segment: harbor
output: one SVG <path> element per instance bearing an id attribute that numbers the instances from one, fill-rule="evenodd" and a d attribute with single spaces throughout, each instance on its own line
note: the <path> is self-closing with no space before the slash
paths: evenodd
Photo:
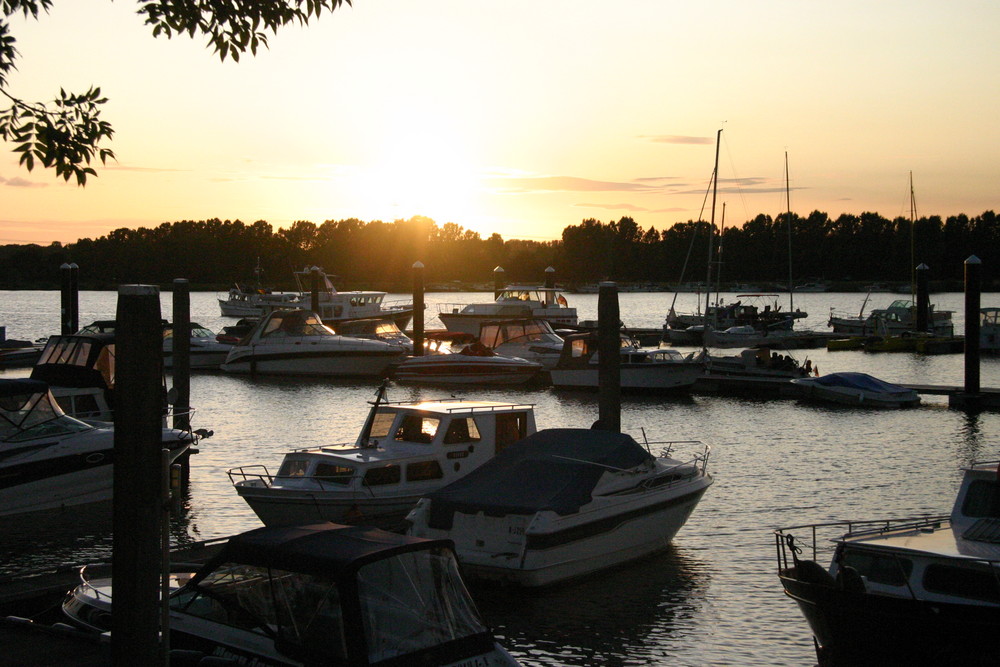
<path id="1" fill-rule="evenodd" d="M 782 592 L 774 573 L 772 529 L 789 523 L 790 512 L 811 522 L 876 515 L 940 514 L 950 507 L 963 464 L 998 455 L 989 435 L 1000 423 L 996 412 L 969 413 L 949 408 L 947 397 L 926 394 L 918 408 L 890 412 L 802 403 L 791 398 L 698 393 L 654 396 L 629 394 L 622 397 L 622 431 L 655 439 L 698 439 L 714 447 L 709 469 L 716 481 L 667 551 L 599 576 L 540 591 L 470 584 L 476 602 L 501 644 L 525 665 L 657 664 L 812 665 L 816 658 L 807 624 Z M 179 546 L 260 527 L 259 519 L 235 491 L 225 471 L 249 461 L 273 462 L 290 449 L 354 440 L 365 417 L 376 386 L 375 380 L 239 376 L 216 371 L 191 374 L 192 426 L 216 431 L 191 460 L 191 485 L 170 526 L 172 542 Z M 0 567 L 4 575 L 109 560 L 112 541 L 108 509 L 29 521 L 5 521 Z M 539 428 L 588 428 L 598 417 L 597 394 L 540 387 L 450 389 L 389 384 L 389 399 L 412 401 L 456 396 L 533 405 Z M 880 355 L 812 349 L 789 352 L 802 362 L 808 358 L 821 373 L 863 370 L 888 381 L 911 385 L 963 385 L 962 355 Z M 2 315 L 12 336 L 32 339 L 58 331 L 59 292 L 4 292 Z M 628 325 L 652 328 L 662 324 L 668 301 L 662 293 L 619 294 L 622 320 Z M 798 294 L 802 309 L 813 314 L 803 325 L 820 329 L 831 305 L 849 309 L 859 299 L 856 293 Z M 214 293 L 191 293 L 191 319 L 216 331 L 233 320 L 219 316 Z M 115 312 L 115 292 L 80 292 L 80 321 L 103 319 Z M 961 293 L 931 295 L 938 307 L 956 311 L 956 329 L 964 330 Z M 1000 362 L 988 356 L 981 361 L 982 387 L 1000 386 Z M 572 295 L 571 302 L 585 319 L 597 319 L 597 295 Z M 427 293 L 427 328 L 434 328 L 437 303 L 455 302 L 455 293 Z M 161 313 L 171 313 L 171 292 L 161 293 Z M 9 369 L 1 377 L 26 377 L 26 369 Z M 489 300 L 489 294 L 471 294 L 468 299 Z M 987 293 L 982 305 L 990 306 L 995 295 Z"/>

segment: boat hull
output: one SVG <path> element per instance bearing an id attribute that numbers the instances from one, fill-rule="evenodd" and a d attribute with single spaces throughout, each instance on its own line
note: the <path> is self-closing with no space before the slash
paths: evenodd
<path id="1" fill-rule="evenodd" d="M 488 312 L 480 314 L 452 313 L 441 312 L 437 315 L 448 331 L 459 333 L 466 333 L 478 337 L 482 325 L 488 322 L 505 319 L 517 319 L 530 318 L 547 320 L 555 329 L 561 325 L 575 326 L 578 322 L 576 315 L 567 315 L 562 313 L 552 314 L 541 313 L 537 310 L 522 308 L 506 307 L 510 310 L 509 314 L 503 311 L 505 307 L 500 307 L 496 312 Z"/>
<path id="2" fill-rule="evenodd" d="M 704 366 L 700 364 L 622 364 L 620 370 L 621 390 L 680 391 L 689 390 L 704 372 Z M 595 367 L 580 369 L 552 369 L 550 373 L 553 385 L 558 388 L 579 389 L 598 389 L 599 370 Z"/>
<path id="3" fill-rule="evenodd" d="M 240 373 L 313 376 L 380 376 L 385 374 L 390 365 L 402 357 L 402 349 L 394 351 L 319 350 L 315 351 L 278 350 L 263 352 L 257 352 L 240 356 L 231 355 L 221 367 L 225 372 Z"/>
<path id="4" fill-rule="evenodd" d="M 820 665 L 904 665 L 908 664 L 971 665 L 993 664 L 996 654 L 996 639 L 1000 626 L 1000 608 L 993 606 L 963 605 L 898 598 L 844 590 L 825 584 L 799 581 L 790 569 L 781 572 L 780 577 L 786 595 L 795 600 L 806 619 L 818 643 L 817 649 Z"/>
<path id="5" fill-rule="evenodd" d="M 394 379 L 403 382 L 436 384 L 489 385 L 513 385 L 526 383 L 538 375 L 542 368 L 539 364 L 515 361 L 499 357 L 489 357 L 478 359 L 461 355 L 439 355 L 409 360 L 397 367 L 392 375 Z"/>
<path id="6" fill-rule="evenodd" d="M 349 493 L 333 494 L 311 489 L 270 488 L 259 484 L 240 482 L 235 485 L 236 490 L 266 526 L 297 525 L 315 520 L 346 524 L 359 524 L 372 525 L 383 528 L 397 528 L 422 495 L 418 493 L 388 497 L 362 497 Z"/>

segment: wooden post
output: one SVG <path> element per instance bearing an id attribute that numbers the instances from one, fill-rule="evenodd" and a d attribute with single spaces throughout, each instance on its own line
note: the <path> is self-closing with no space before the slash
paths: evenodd
<path id="1" fill-rule="evenodd" d="M 506 287 L 506 283 L 504 273 L 504 269 L 500 266 L 496 266 L 493 272 L 494 282 L 494 299 L 498 298 L 502 290 Z"/>
<path id="2" fill-rule="evenodd" d="M 172 311 L 173 330 L 172 343 L 172 377 L 174 393 L 173 416 L 173 428 L 190 431 L 190 341 L 191 335 L 190 312 L 190 288 L 188 279 L 173 279 Z M 181 485 L 185 488 L 190 478 L 190 454 L 184 454 L 179 459 Z"/>
<path id="3" fill-rule="evenodd" d="M 159 643 L 159 598 L 161 555 L 159 519 L 163 503 L 161 488 L 162 403 L 163 354 L 158 287 L 150 285 L 120 285 L 116 322 L 116 375 L 114 428 L 113 557 L 112 581 L 116 612 L 112 616 L 112 663 L 117 667 L 163 664 Z"/>
<path id="4" fill-rule="evenodd" d="M 599 383 L 599 428 L 620 433 L 621 420 L 620 343 L 621 326 L 618 296 L 616 283 L 607 281 L 600 283 L 599 290 L 598 315 Z"/>
<path id="5" fill-rule="evenodd" d="M 64 335 L 75 333 L 71 328 L 71 299 L 70 295 L 71 291 L 71 266 L 67 263 L 60 265 L 61 288 L 60 333 Z"/>
<path id="6" fill-rule="evenodd" d="M 311 270 L 311 309 L 316 315 L 322 319 L 320 312 L 319 299 L 320 271 L 318 267 L 313 266 Z"/>
<path id="7" fill-rule="evenodd" d="M 424 265 L 418 261 L 412 265 L 413 273 L 413 355 L 418 357 L 424 355 Z"/>
<path id="8" fill-rule="evenodd" d="M 70 326 L 70 333 L 76 333 L 79 329 L 79 266 L 75 263 L 69 263 L 70 289 L 69 301 L 70 309 L 69 320 Z"/>
<path id="9" fill-rule="evenodd" d="M 915 268 L 916 278 L 916 327 L 917 331 L 924 332 L 929 331 L 931 327 L 929 312 L 929 298 L 928 279 L 929 267 L 924 263 L 922 263 Z"/>
<path id="10" fill-rule="evenodd" d="M 981 277 L 982 261 L 976 256 L 972 254 L 965 262 L 965 337 L 964 341 L 965 353 L 965 381 L 964 390 L 966 394 L 978 394 L 980 390 L 980 323 Z"/>
<path id="11" fill-rule="evenodd" d="M 550 266 L 544 270 L 545 276 L 544 286 L 547 288 L 555 288 L 555 271 L 554 267 Z"/>

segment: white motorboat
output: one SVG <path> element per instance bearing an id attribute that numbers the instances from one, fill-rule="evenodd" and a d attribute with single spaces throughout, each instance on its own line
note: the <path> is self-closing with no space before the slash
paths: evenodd
<path id="1" fill-rule="evenodd" d="M 666 548 L 690 515 L 713 480 L 706 470 L 710 448 L 696 443 L 702 449 L 686 462 L 673 458 L 671 447 L 677 443 L 655 443 L 668 448 L 656 457 L 626 434 L 590 429 L 545 429 L 510 447 L 472 473 L 423 498 L 407 517 L 410 535 L 452 539 L 464 571 L 471 576 L 515 582 L 527 586 L 545 586 L 586 575 L 644 557 Z"/>
<path id="2" fill-rule="evenodd" d="M 194 573 L 173 574 L 170 598 L 170 650 L 183 652 L 187 664 L 229 664 L 254 665 L 416 665 L 466 667 L 474 665 L 507 667 L 519 664 L 499 645 L 478 611 L 463 582 L 451 545 L 443 540 L 427 540 L 390 533 L 373 528 L 323 523 L 285 527 L 264 527 L 231 537 L 220 552 Z M 62 611 L 75 625 L 96 632 L 110 632 L 114 609 L 110 578 L 90 579 L 85 568 L 81 574 L 82 582 L 63 600 Z"/>
<path id="3" fill-rule="evenodd" d="M 339 321 L 329 326 L 335 333 L 346 336 L 376 340 L 397 345 L 403 348 L 407 354 L 412 354 L 413 348 L 413 341 L 397 325 L 395 321 L 390 318 L 363 318 L 359 319 Z"/>
<path id="4" fill-rule="evenodd" d="M 492 349 L 496 354 L 507 357 L 514 357 L 539 363 L 548 371 L 559 361 L 564 341 L 553 329 L 549 320 L 537 319 L 507 319 L 484 322 L 479 331 L 479 339 L 482 344 Z"/>
<path id="5" fill-rule="evenodd" d="M 28 512 L 57 509 L 111 499 L 113 488 L 114 432 L 111 427 L 98 427 L 65 414 L 50 392 L 47 384 L 41 381 L 24 378 L 20 379 L 0 379 L 0 502 L 0 517 Z M 174 429 L 163 429 L 162 443 L 156 445 L 170 450 L 172 458 L 178 456 L 199 440 L 198 434 Z"/>
<path id="6" fill-rule="evenodd" d="M 705 364 L 692 353 L 686 356 L 675 350 L 667 348 L 643 349 L 628 337 L 623 337 L 620 352 L 620 385 L 622 390 L 671 391 L 689 390 L 704 372 Z M 599 380 L 598 338 L 595 332 L 566 335 L 560 360 L 550 371 L 552 384 L 558 388 L 597 389 Z"/>
<path id="7" fill-rule="evenodd" d="M 505 319 L 519 319 L 530 318 L 546 320 L 554 325 L 576 325 L 578 321 L 576 309 L 568 306 L 565 296 L 557 288 L 526 285 L 511 285 L 500 291 L 494 302 L 471 304 L 442 304 L 439 308 L 438 318 L 449 331 L 465 333 L 478 337 L 482 325 L 487 322 Z"/>
<path id="8" fill-rule="evenodd" d="M 1000 487 L 997 461 L 973 464 L 966 469 L 950 515 L 836 522 L 783 528 L 775 531 L 779 577 L 786 595 L 795 600 L 813 632 L 820 665 L 984 665 L 996 663 L 996 638 L 1000 628 Z M 819 564 L 818 559 L 832 558 L 828 569 Z"/>
<path id="9" fill-rule="evenodd" d="M 273 474 L 263 465 L 244 466 L 227 471 L 235 489 L 266 525 L 292 524 L 317 520 L 330 520 L 342 523 L 365 523 L 389 527 L 397 526 L 420 497 L 462 476 L 486 462 L 505 447 L 536 431 L 532 405 L 482 401 L 446 400 L 405 403 L 383 402 L 386 387 L 383 383 L 359 437 L 353 444 L 323 445 L 286 452 L 277 473 Z"/>
<path id="10" fill-rule="evenodd" d="M 190 322 L 189 369 L 217 369 L 225 360 L 232 346 L 219 341 L 215 333 L 195 322 Z M 173 362 L 173 350 L 174 328 L 172 324 L 162 319 L 164 364 L 165 368 L 172 368 Z M 115 320 L 97 320 L 80 329 L 78 333 L 115 334 L 116 324 Z"/>
<path id="11" fill-rule="evenodd" d="M 233 346 L 221 367 L 225 372 L 259 374 L 329 376 L 379 376 L 384 374 L 390 365 L 400 360 L 406 352 L 403 347 L 382 341 L 338 335 L 310 311 L 296 309 L 275 311 L 262 318 L 250 334 Z"/>
<path id="12" fill-rule="evenodd" d="M 816 377 L 792 379 L 791 383 L 802 398 L 861 407 L 878 408 L 894 408 L 913 407 L 920 403 L 919 394 L 914 390 L 884 381 L 864 373 L 850 372 L 839 372 Z"/>
<path id="13" fill-rule="evenodd" d="M 314 311 L 326 325 L 334 326 L 340 322 L 372 318 L 389 318 L 404 331 L 412 318 L 413 306 L 408 302 L 389 302 L 385 300 L 387 293 L 380 291 L 337 291 L 329 275 L 319 267 L 306 267 L 300 271 L 295 271 L 294 276 L 299 289 L 299 293 L 265 294 L 231 294 L 225 299 L 219 298 L 220 308 L 224 316 L 241 317 L 261 317 L 274 310 L 296 308 Z M 316 309 L 312 301 L 312 283 L 314 274 L 318 280 Z"/>
<path id="14" fill-rule="evenodd" d="M 779 354 L 764 346 L 754 349 L 746 349 L 735 355 L 726 355 L 716 354 L 705 351 L 700 357 L 706 362 L 706 374 L 710 376 L 776 379 L 789 379 L 809 377 L 813 369 L 812 362 L 807 359 L 804 363 L 800 363 L 789 355 Z"/>
<path id="15" fill-rule="evenodd" d="M 856 316 L 835 313 L 831 311 L 828 323 L 835 333 L 856 336 L 876 335 L 885 336 L 897 335 L 916 330 L 917 316 L 917 308 L 910 299 L 896 299 L 885 309 L 874 309 L 866 316 L 862 313 Z M 954 328 L 952 320 L 952 311 L 937 311 L 931 303 L 928 307 L 928 331 L 939 336 L 954 336 Z"/>
<path id="16" fill-rule="evenodd" d="M 393 379 L 402 382 L 428 384 L 465 385 L 513 385 L 526 383 L 538 377 L 544 367 L 539 363 L 514 357 L 500 356 L 480 343 L 474 342 L 453 353 L 433 354 L 409 358 L 395 366 L 392 372 Z"/>
<path id="17" fill-rule="evenodd" d="M 274 292 L 270 290 L 242 285 L 237 283 L 224 295 L 218 297 L 221 315 L 227 317 L 260 317 L 264 308 L 284 308 L 293 307 L 300 301 L 300 294 L 296 292 Z"/>

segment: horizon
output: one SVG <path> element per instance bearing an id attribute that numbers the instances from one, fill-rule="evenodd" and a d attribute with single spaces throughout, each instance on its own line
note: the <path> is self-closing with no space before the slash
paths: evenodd
<path id="1" fill-rule="evenodd" d="M 830 7 L 779 0 L 748 4 L 725 0 L 691 8 L 645 0 L 609 10 L 602 3 L 556 0 L 541 7 L 522 0 L 496 7 L 445 0 L 418 2 L 356 0 L 304 27 L 288 26 L 269 38 L 270 49 L 222 63 L 198 37 L 153 38 L 129 2 L 80 0 L 57 3 L 37 20 L 8 17 L 20 58 L 9 80 L 11 92 L 27 100 L 49 100 L 62 88 L 77 93 L 95 84 L 110 100 L 103 115 L 117 130 L 110 147 L 118 155 L 81 189 L 40 168 L 26 172 L 6 143 L 0 163 L 0 185 L 5 186 L 0 244 L 74 242 L 124 228 L 155 227 L 170 221 L 213 219 L 223 209 L 230 219 L 287 227 L 295 221 L 429 219 L 505 239 L 556 240 L 564 229 L 590 218 L 608 222 L 631 216 L 640 227 L 663 231 L 680 222 L 709 218 L 706 202 L 718 128 L 723 128 L 719 172 L 719 207 L 726 203 L 726 219 L 745 221 L 786 211 L 785 154 L 789 161 L 790 209 L 802 217 L 815 210 L 835 217 L 872 212 L 890 220 L 909 216 L 911 172 L 918 217 L 978 216 L 997 207 L 999 127 L 988 122 L 1000 102 L 1000 90 L 982 84 L 981 63 L 997 62 L 1000 48 L 990 31 L 1000 23 L 1000 5 L 969 0 L 946 6 L 931 2 L 842 3 Z"/>

